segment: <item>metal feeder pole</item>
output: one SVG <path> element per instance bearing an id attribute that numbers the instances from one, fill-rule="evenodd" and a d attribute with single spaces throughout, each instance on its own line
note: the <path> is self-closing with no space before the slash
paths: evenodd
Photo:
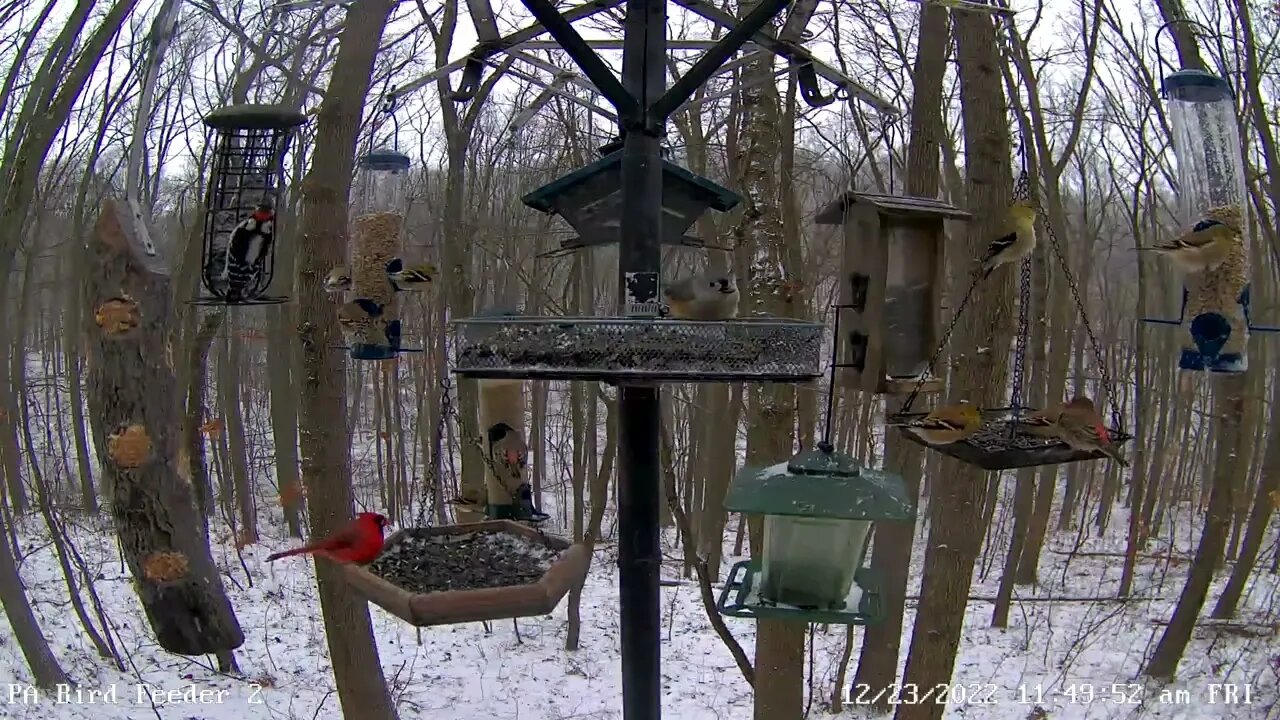
<path id="1" fill-rule="evenodd" d="M 623 715 L 626 720 L 658 720 L 661 716 L 660 502 L 659 431 L 660 423 L 659 384 L 620 385 L 619 490 L 619 582 L 621 661 L 623 680 Z M 662 171 L 660 147 L 664 117 L 651 120 L 647 110 L 666 90 L 666 0 L 627 0 L 622 73 L 623 86 L 638 102 L 638 118 L 620 114 L 623 137 L 621 168 L 622 218 L 619 264 L 620 311 L 629 315 L 653 315 L 659 301 L 660 240 L 662 233 Z"/>

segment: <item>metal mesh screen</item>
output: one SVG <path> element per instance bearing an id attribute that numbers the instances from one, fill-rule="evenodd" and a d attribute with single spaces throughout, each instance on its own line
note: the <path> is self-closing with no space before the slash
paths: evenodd
<path id="1" fill-rule="evenodd" d="M 581 317 L 505 317 L 464 319 L 453 322 L 456 339 L 455 373 L 477 377 L 508 377 L 554 379 L 638 379 L 700 381 L 804 381 L 820 377 L 824 328 L 822 324 L 780 319 L 740 319 L 718 322 Z"/>

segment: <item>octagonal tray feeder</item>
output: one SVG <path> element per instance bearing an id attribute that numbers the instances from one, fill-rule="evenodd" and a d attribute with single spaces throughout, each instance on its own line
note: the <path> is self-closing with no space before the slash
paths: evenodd
<path id="1" fill-rule="evenodd" d="M 694 321 L 615 317 L 475 317 L 453 321 L 456 352 L 453 373 L 476 378 L 568 379 L 614 381 L 732 382 L 803 382 L 819 377 L 825 327 L 819 323 L 773 318 L 750 318 L 725 321 Z"/>
<path id="2" fill-rule="evenodd" d="M 966 439 L 954 443 L 938 445 L 929 443 L 904 428 L 897 428 L 906 439 L 974 466 L 989 470 L 1001 470 L 1061 464 L 1092 460 L 1105 459 L 1106 455 L 1099 451 L 1090 452 L 1075 450 L 1057 440 L 1037 437 L 1011 428 L 1014 407 L 982 409 L 984 424 L 978 432 Z M 1118 445 L 1131 440 L 1133 436 L 1119 428 L 1107 427 L 1113 442 Z M 926 412 L 896 413 L 889 418 L 892 422 L 916 420 L 927 416 Z M 1035 412 L 1035 408 L 1017 408 L 1020 417 Z"/>
<path id="3" fill-rule="evenodd" d="M 513 521 L 498 520 L 458 525 L 402 529 L 388 538 L 382 555 L 367 567 L 348 565 L 343 568 L 346 579 L 364 598 L 409 623 L 420 627 L 550 614 L 574 585 L 583 581 L 590 565 L 591 558 L 584 544 L 574 544 Z M 537 580 L 515 584 L 419 592 L 408 589 L 383 577 L 379 572 L 392 573 L 387 565 L 401 547 L 422 537 L 444 544 L 463 543 L 471 536 L 485 534 L 507 535 L 559 553 Z M 486 560 L 477 554 L 470 562 L 479 563 Z"/>
<path id="4" fill-rule="evenodd" d="M 728 511 L 764 514 L 764 541 L 760 560 L 741 561 L 733 566 L 716 604 L 720 613 L 731 616 L 856 625 L 876 623 L 884 612 L 875 571 L 862 566 L 873 523 L 883 521 L 912 521 L 917 513 L 901 476 L 861 466 L 857 461 L 822 442 L 817 449 L 799 453 L 789 461 L 766 468 L 742 468 L 735 477 L 723 504 Z"/>
<path id="5" fill-rule="evenodd" d="M 618 243 L 621 239 L 622 213 L 621 175 L 622 150 L 612 143 L 601 149 L 603 157 L 526 194 L 521 200 L 525 205 L 541 212 L 560 215 L 580 236 L 563 242 L 560 249 L 544 253 L 542 257 L 560 255 L 580 249 Z M 662 222 L 660 244 L 699 248 L 706 247 L 702 240 L 685 234 L 708 209 L 724 212 L 738 205 L 742 198 L 731 190 L 675 164 L 662 159 Z"/>

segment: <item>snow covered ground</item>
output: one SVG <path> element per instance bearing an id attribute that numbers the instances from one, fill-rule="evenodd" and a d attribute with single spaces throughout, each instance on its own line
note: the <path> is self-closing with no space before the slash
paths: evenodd
<path id="1" fill-rule="evenodd" d="M 244 677 L 223 677 L 210 669 L 211 659 L 171 656 L 155 646 L 109 532 L 99 525 L 75 529 L 75 542 L 99 575 L 96 585 L 128 658 L 129 671 L 119 672 L 99 661 L 69 607 L 57 560 L 38 519 L 28 518 L 20 529 L 23 577 L 53 649 L 80 687 L 82 695 L 31 697 L 27 667 L 7 627 L 0 626 L 0 717 L 52 720 L 160 717 L 165 720 L 309 720 L 341 717 L 314 593 L 313 564 L 296 557 L 267 566 L 262 559 L 291 542 L 278 536 L 244 550 L 247 578 L 225 533 L 214 528 L 215 554 L 247 638 L 237 655 Z M 1276 640 L 1238 637 L 1199 629 L 1176 682 L 1163 689 L 1134 675 L 1160 635 L 1152 619 L 1167 619 L 1187 566 L 1148 561 L 1142 565 L 1134 596 L 1160 598 L 1126 603 L 1014 603 L 1008 630 L 989 629 L 990 603 L 972 602 L 954 682 L 968 691 L 956 690 L 945 717 L 984 720 L 1130 718 L 1192 719 L 1277 717 Z M 615 547 L 607 543 L 597 550 L 583 601 L 582 648 L 571 654 L 563 650 L 566 622 L 564 603 L 551 616 L 519 620 L 519 638 L 510 620 L 494 622 L 489 632 L 480 623 L 417 630 L 372 607 L 382 665 L 403 718 L 442 720 L 607 720 L 621 718 Z M 706 620 L 694 585 L 663 588 L 664 716 L 684 720 L 746 719 L 752 715 L 752 693 Z M 1112 595 L 1119 576 L 1119 559 L 1067 555 L 1078 540 L 1075 532 L 1057 534 L 1046 551 L 1037 595 Z M 816 691 L 810 715 L 824 716 L 844 636 L 842 627 L 816 633 Z M 1276 580 L 1265 574 L 1248 589 L 1246 616 L 1275 618 Z M 729 626 L 750 653 L 754 623 L 729 618 Z M 999 567 L 975 584 L 972 596 L 993 596 Z M 1076 550 L 1094 552 L 1119 550 L 1118 540 L 1085 541 Z M 1210 683 L 1234 683 L 1239 703 L 1225 703 L 1227 686 Z M 994 530 L 996 557 L 1003 557 L 1002 526 Z M 851 704 L 842 717 L 875 717 Z M 89 703 L 88 690 L 115 692 Z M 672 559 L 664 576 L 676 578 L 680 571 Z M 1184 520 L 1179 547 L 1191 544 Z M 1112 526 L 1121 529 L 1126 519 L 1120 511 Z M 914 610 L 908 607 L 906 628 L 909 635 Z M 922 542 L 918 542 L 914 566 L 919 568 Z M 677 557 L 668 536 L 668 559 Z M 1048 715 L 1032 712 L 1037 702 Z"/>

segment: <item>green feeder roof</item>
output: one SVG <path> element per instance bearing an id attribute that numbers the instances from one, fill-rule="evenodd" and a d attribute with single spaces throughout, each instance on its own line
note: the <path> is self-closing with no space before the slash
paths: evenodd
<path id="1" fill-rule="evenodd" d="M 622 159 L 622 150 L 618 150 L 557 179 L 523 196 L 522 202 L 533 209 L 547 213 L 554 212 L 556 199 L 583 183 L 598 175 L 620 167 Z M 711 208 L 723 212 L 734 208 L 743 199 L 738 194 L 706 178 L 699 176 L 680 166 L 662 159 L 664 178 L 673 179 L 691 189 L 693 194 L 703 195 Z"/>
<path id="2" fill-rule="evenodd" d="M 819 518 L 878 521 L 912 521 L 916 515 L 915 501 L 908 496 L 902 477 L 894 474 L 861 466 L 857 461 L 845 454 L 815 449 L 801 452 L 786 462 L 762 469 L 745 467 L 737 473 L 724 502 L 725 509 L 736 512 L 800 516 Z"/>

